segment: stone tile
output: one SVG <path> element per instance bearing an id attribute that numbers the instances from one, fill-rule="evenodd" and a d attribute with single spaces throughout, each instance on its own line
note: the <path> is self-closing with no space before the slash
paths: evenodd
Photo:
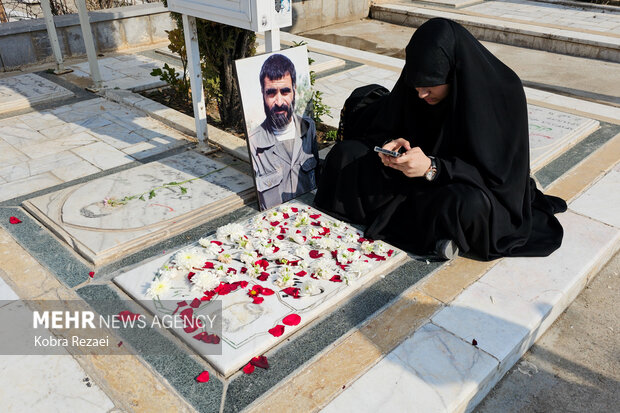
<path id="1" fill-rule="evenodd" d="M 131 157 L 103 142 L 98 142 L 88 145 L 82 146 L 72 150 L 77 155 L 99 168 L 104 170 L 113 168 L 134 161 Z"/>
<path id="2" fill-rule="evenodd" d="M 1 140 L 0 141 L 0 165 L 14 165 L 29 159 L 27 156 L 9 144 Z"/>
<path id="3" fill-rule="evenodd" d="M 594 181 L 599 177 L 602 172 L 616 163 L 620 157 L 620 133 L 611 139 L 605 144 L 599 148 L 587 158 L 564 175 L 555 181 L 547 188 L 545 192 L 552 195 L 558 196 L 568 201 L 572 200 Z"/>
<path id="4" fill-rule="evenodd" d="M 7 233 L 4 229 L 0 228 L 0 269 L 3 278 L 11 282 L 15 287 L 15 292 L 21 299 L 26 300 L 34 299 L 51 290 L 61 287 L 60 283 L 52 276 L 27 252 Z"/>
<path id="5" fill-rule="evenodd" d="M 411 411 L 414 405 L 417 412 L 465 410 L 464 405 L 478 390 L 480 384 L 486 382 L 497 366 L 497 361 L 479 349 L 432 324 L 427 324 L 415 332 L 413 336 L 401 344 L 391 353 L 326 406 L 323 412 L 362 411 Z"/>
<path id="6" fill-rule="evenodd" d="M 42 173 L 44 174 L 35 175 L 28 178 L 10 182 L 0 185 L 0 201 L 11 199 L 20 196 L 24 195 L 43 189 L 62 183 L 62 181 L 50 173 Z"/>
<path id="7" fill-rule="evenodd" d="M 156 140 L 160 138 L 156 138 L 146 142 L 142 142 L 135 145 L 129 146 L 122 151 L 136 159 L 140 160 L 163 152 L 184 145 L 184 142 L 174 140 L 171 142 L 163 142 Z"/>
<path id="8" fill-rule="evenodd" d="M 62 356 L 25 355 L 21 356 L 1 356 L 0 361 L 0 369 L 3 373 L 0 377 L 0 397 L 4 411 L 58 411 L 60 406 L 63 411 L 79 411 L 106 412 L 115 407 L 113 403 L 94 381 L 90 381 L 91 387 L 87 386 L 83 379 L 88 376 L 71 355 L 67 354 Z"/>
<path id="9" fill-rule="evenodd" d="M 0 168 L 0 175 L 7 181 L 14 181 L 47 172 L 57 168 L 73 164 L 81 161 L 81 158 L 68 151 L 61 151 L 63 152 L 56 153 L 42 157 L 38 159 L 32 160 L 14 165 Z"/>
<path id="10" fill-rule="evenodd" d="M 32 73 L 29 73 L 0 79 L 0 113 L 22 109 L 40 103 L 59 98 L 74 96 L 73 92 L 70 91 L 53 82 Z"/>
<path id="11" fill-rule="evenodd" d="M 86 132 L 86 128 L 74 123 L 64 123 L 59 125 L 44 129 L 40 129 L 39 132 L 45 136 L 50 139 L 57 139 L 62 138 L 82 132 Z"/>
<path id="12" fill-rule="evenodd" d="M 20 298 L 7 283 L 0 277 L 0 308 L 8 303 L 2 301 L 8 301 L 17 300 Z M 4 272 L 0 267 L 0 275 L 4 276 Z"/>
<path id="13" fill-rule="evenodd" d="M 442 310 L 432 318 L 432 322 L 470 343 L 475 339 L 479 348 L 502 361 L 512 354 L 549 311 L 550 305 L 537 306 L 517 297 L 512 293 L 508 293 L 482 282 L 476 282 L 469 287 L 448 306 Z"/>
<path id="14" fill-rule="evenodd" d="M 1 139 L 17 148 L 21 148 L 25 146 L 40 142 L 48 139 L 46 136 L 38 132 L 20 120 L 20 117 L 13 117 L 0 122 L 0 139 Z"/>
<path id="15" fill-rule="evenodd" d="M 61 152 L 96 143 L 97 139 L 92 135 L 84 131 L 80 131 L 73 134 L 68 134 L 57 139 L 48 140 L 32 145 L 24 146 L 22 150 L 31 158 L 37 160 Z"/>
<path id="16" fill-rule="evenodd" d="M 617 209 L 620 204 L 620 166 L 616 166 L 610 172 L 594 185 L 570 204 L 570 209 L 581 214 L 588 216 L 605 223 L 620 228 L 620 214 Z"/>
<path id="17" fill-rule="evenodd" d="M 93 174 L 100 172 L 102 170 L 98 168 L 86 161 L 79 161 L 68 165 L 57 168 L 51 170 L 51 173 L 66 182 L 70 181 Z"/>
<path id="18" fill-rule="evenodd" d="M 430 296 L 435 298 L 446 304 L 451 302 L 457 295 L 487 272 L 498 261 L 492 262 L 483 262 L 462 257 L 458 257 L 442 266 L 435 272 L 420 283 L 419 289 Z"/>
<path id="19" fill-rule="evenodd" d="M 144 141 L 148 139 L 125 127 L 115 123 L 112 123 L 108 125 L 100 128 L 89 130 L 88 133 L 94 136 L 112 147 L 120 150 Z"/>

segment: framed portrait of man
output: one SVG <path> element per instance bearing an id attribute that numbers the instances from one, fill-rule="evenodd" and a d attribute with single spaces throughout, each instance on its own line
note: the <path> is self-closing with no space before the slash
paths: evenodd
<path id="1" fill-rule="evenodd" d="M 316 188 L 316 169 L 318 165 L 318 148 L 315 125 L 310 115 L 310 100 L 312 93 L 310 82 L 307 47 L 301 46 L 235 61 L 246 126 L 248 148 L 253 170 L 260 209 L 265 210 L 286 202 Z"/>

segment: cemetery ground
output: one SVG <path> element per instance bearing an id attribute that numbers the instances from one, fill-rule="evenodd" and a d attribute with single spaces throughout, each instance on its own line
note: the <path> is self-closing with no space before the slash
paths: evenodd
<path id="1" fill-rule="evenodd" d="M 256 354 L 248 349 L 244 361 L 265 353 L 270 367 L 247 374 L 211 356 L 200 357 L 192 341 L 170 331 L 157 336 L 167 351 L 159 354 L 140 353 L 142 338 L 127 331 L 107 331 L 114 344 L 108 354 L 90 355 L 78 351 L 62 356 L 8 354 L 0 358 L 2 410 L 123 411 L 368 411 L 380 408 L 395 411 L 471 411 L 508 371 L 507 375 L 479 408 L 484 411 L 571 407 L 570 400 L 550 398 L 546 392 L 574 393 L 581 405 L 603 410 L 618 403 L 607 389 L 618 387 L 618 315 L 616 309 L 620 228 L 618 189 L 620 182 L 620 119 L 617 63 L 486 42 L 487 46 L 523 78 L 529 105 L 532 173 L 545 192 L 565 197 L 570 209 L 559 217 L 566 231 L 562 248 L 547 258 L 513 258 L 481 263 L 460 257 L 444 264 L 397 254 L 403 261 L 384 266 L 347 290 L 348 297 L 318 309 L 304 328 L 286 330 L 282 342 L 265 335 L 271 345 Z M 107 55 L 99 60 L 107 88 L 95 95 L 82 89 L 89 73 L 87 63 L 73 62 L 71 75 L 55 76 L 42 70 L 27 74 L 5 74 L 0 81 L 0 297 L 1 313 L 15 311 L 13 300 L 55 300 L 89 306 L 98 312 L 117 314 L 125 310 L 149 314 L 157 310 L 132 303 L 145 289 L 139 280 L 153 278 L 153 269 L 179 250 L 233 222 L 245 222 L 257 214 L 244 141 L 210 126 L 210 146 L 197 149 L 193 119 L 136 93 L 162 85 L 148 74 L 155 65 L 179 63 L 161 47 Z M 374 20 L 332 26 L 299 36 L 281 33 L 284 45 L 304 39 L 317 58 L 317 86 L 334 112 L 324 123 L 337 127 L 339 109 L 353 88 L 374 82 L 392 88 L 404 63 L 397 53 L 407 43 L 413 29 Z M 209 382 L 195 381 L 204 370 L 209 372 Z M 147 194 L 145 201 L 122 197 Z M 184 193 L 175 183 L 190 181 Z M 614 255 L 609 267 L 596 276 Z M 301 200 L 311 204 L 312 194 Z"/>

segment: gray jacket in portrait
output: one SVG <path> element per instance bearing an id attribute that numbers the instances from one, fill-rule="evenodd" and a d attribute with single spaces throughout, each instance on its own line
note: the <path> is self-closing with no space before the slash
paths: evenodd
<path id="1" fill-rule="evenodd" d="M 268 128 L 266 121 L 250 132 L 249 137 L 250 154 L 255 174 L 259 203 L 261 210 L 267 209 L 280 204 L 312 190 L 316 187 L 315 169 L 318 163 L 318 145 L 316 139 L 316 131 L 314 121 L 308 117 L 301 117 L 295 114 L 293 118 L 296 131 L 292 152 L 292 157 L 286 149 L 283 142 L 278 141 L 274 135 Z"/>

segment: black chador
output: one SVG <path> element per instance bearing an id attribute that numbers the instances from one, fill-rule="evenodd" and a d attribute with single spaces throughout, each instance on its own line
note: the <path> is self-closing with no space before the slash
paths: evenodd
<path id="1" fill-rule="evenodd" d="M 417 29 L 406 49 L 406 64 L 399 79 L 391 93 L 358 111 L 347 127 L 347 138 L 335 146 L 326 159 L 315 200 L 317 207 L 343 219 L 366 225 L 366 237 L 385 240 L 418 255 L 432 254 L 439 240 L 452 240 L 466 255 L 479 259 L 488 260 L 504 256 L 547 256 L 561 245 L 563 230 L 554 214 L 566 210 L 566 203 L 559 198 L 543 195 L 530 177 L 527 107 L 522 83 L 516 74 L 494 56 L 463 27 L 447 19 L 432 19 Z M 397 170 L 384 166 L 372 148 L 395 138 L 406 138 L 412 147 L 420 147 L 426 156 L 435 156 L 438 174 L 431 182 L 423 178 L 409 178 Z M 450 84 L 450 94 L 438 104 L 432 106 L 418 97 L 415 87 L 428 87 Z"/>

